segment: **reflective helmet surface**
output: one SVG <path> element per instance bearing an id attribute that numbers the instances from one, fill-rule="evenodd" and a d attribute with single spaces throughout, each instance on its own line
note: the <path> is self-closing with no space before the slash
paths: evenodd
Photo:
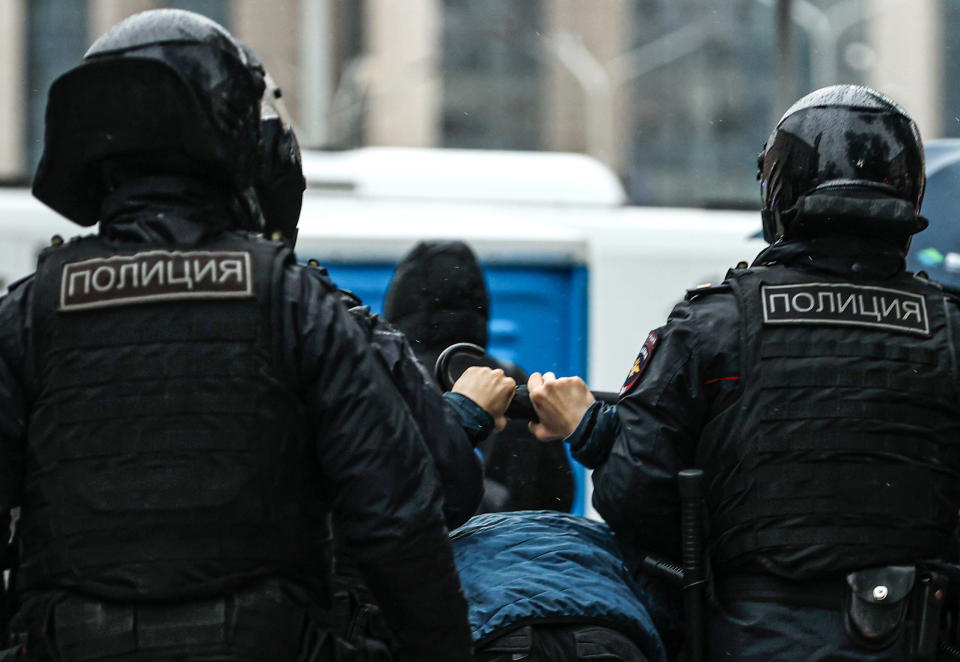
<path id="1" fill-rule="evenodd" d="M 255 229 L 294 232 L 304 186 L 298 148 L 289 123 L 277 124 L 279 113 L 271 111 L 280 92 L 268 85 L 263 65 L 219 24 L 198 14 L 182 10 L 162 9 L 138 13 L 113 26 L 90 46 L 83 63 L 58 78 L 51 87 L 47 110 L 45 148 L 34 182 L 34 195 L 81 226 L 96 224 L 104 191 L 99 165 L 119 160 L 144 170 L 157 169 L 206 177 L 228 186 L 253 209 Z M 259 191 L 276 194 L 276 180 L 286 181 L 284 205 L 258 200 Z"/>
<path id="2" fill-rule="evenodd" d="M 877 91 L 862 86 L 837 85 L 812 92 L 799 100 L 784 114 L 768 140 L 759 159 L 764 236 L 767 241 L 830 232 L 901 237 L 907 237 L 927 226 L 919 214 L 925 183 L 923 147 L 917 126 L 901 107 Z"/>

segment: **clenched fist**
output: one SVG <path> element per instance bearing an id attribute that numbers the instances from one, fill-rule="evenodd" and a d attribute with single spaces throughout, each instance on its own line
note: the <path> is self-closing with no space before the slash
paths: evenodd
<path id="1" fill-rule="evenodd" d="M 516 380 L 505 375 L 502 369 L 493 369 L 477 366 L 470 366 L 460 377 L 453 386 L 451 391 L 466 396 L 491 415 L 494 420 L 497 430 L 502 430 L 506 424 L 505 412 L 515 394 Z"/>
<path id="2" fill-rule="evenodd" d="M 540 441 L 548 441 L 565 438 L 574 431 L 586 411 L 595 399 L 582 379 L 578 377 L 567 377 L 558 379 L 551 371 L 542 375 L 538 373 L 531 374 L 528 381 L 528 388 L 531 400 L 540 420 L 538 423 L 530 422 L 530 430 Z"/>

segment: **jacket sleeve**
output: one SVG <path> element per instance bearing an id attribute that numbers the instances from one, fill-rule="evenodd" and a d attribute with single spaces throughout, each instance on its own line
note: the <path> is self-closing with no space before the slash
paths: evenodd
<path id="1" fill-rule="evenodd" d="M 13 560 L 7 553 L 9 542 L 6 533 L 9 527 L 11 509 L 20 506 L 26 447 L 28 416 L 28 402 L 26 374 L 29 369 L 32 346 L 30 334 L 30 309 L 32 282 L 31 278 L 15 284 L 7 295 L 0 299 L 0 529 L 4 534 L 0 539 L 0 547 L 3 551 L 4 568 Z"/>
<path id="2" fill-rule="evenodd" d="M 684 302 L 677 306 L 666 325 L 655 331 L 656 341 L 644 364 L 636 363 L 642 368 L 639 376 L 614 407 L 595 405 L 588 411 L 577 431 L 568 439 L 576 456 L 585 459 L 595 467 L 593 503 L 597 510 L 618 534 L 625 538 L 637 549 L 675 557 L 679 555 L 679 501 L 676 478 L 678 471 L 693 466 L 696 447 L 707 405 L 698 345 L 698 331 L 690 303 Z"/>
<path id="3" fill-rule="evenodd" d="M 466 607 L 447 538 L 442 509 L 442 495 L 436 472 L 412 417 L 359 328 L 333 294 L 332 288 L 309 270 L 295 267 L 288 271 L 287 304 L 296 333 L 299 377 L 315 435 L 318 461 L 338 519 L 338 531 L 345 537 L 400 646 L 401 661 L 459 661 L 472 659 Z"/>
<path id="4" fill-rule="evenodd" d="M 442 395 L 414 354 L 405 336 L 378 316 L 370 316 L 373 327 L 372 341 L 385 361 L 394 383 L 414 417 L 438 474 L 444 498 L 444 513 L 447 526 L 452 529 L 461 525 L 476 513 L 483 495 L 483 473 L 480 459 L 475 452 L 460 417 L 451 404 Z"/>

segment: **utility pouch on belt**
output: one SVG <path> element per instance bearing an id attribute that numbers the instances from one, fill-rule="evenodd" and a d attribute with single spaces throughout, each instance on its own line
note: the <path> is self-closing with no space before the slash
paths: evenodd
<path id="1" fill-rule="evenodd" d="M 875 649 L 885 648 L 903 640 L 904 631 L 908 631 L 909 639 L 906 643 L 911 662 L 932 662 L 938 658 L 938 648 L 948 648 L 940 643 L 941 629 L 950 580 L 948 575 L 934 569 L 933 565 L 922 564 L 917 566 L 892 566 L 868 569 L 848 574 L 846 578 L 848 587 L 847 618 L 848 631 L 864 648 Z"/>
<path id="2" fill-rule="evenodd" d="M 914 631 L 912 660 L 916 662 L 924 662 L 938 659 L 938 649 L 946 648 L 941 640 L 942 617 L 946 608 L 946 598 L 950 580 L 948 576 L 924 566 L 918 566 L 914 604 L 911 619 Z"/>
<path id="3" fill-rule="evenodd" d="M 888 566 L 861 570 L 847 575 L 847 627 L 852 636 L 866 648 L 875 649 L 885 648 L 893 643 L 902 635 L 907 619 L 911 594 L 917 579 L 917 570 L 915 566 Z"/>

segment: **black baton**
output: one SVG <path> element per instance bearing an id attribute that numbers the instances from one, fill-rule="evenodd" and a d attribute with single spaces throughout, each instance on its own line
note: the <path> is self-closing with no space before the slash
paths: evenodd
<path id="1" fill-rule="evenodd" d="M 448 347 L 439 355 L 434 368 L 436 381 L 443 391 L 449 391 L 458 378 L 470 367 L 475 366 L 488 367 L 494 369 L 503 367 L 481 347 L 471 343 L 458 343 Z M 509 418 L 530 420 L 535 422 L 539 420 L 530 399 L 528 388 L 524 383 L 516 387 L 515 395 L 505 414 Z M 597 391 L 591 391 L 595 399 L 614 405 L 619 397 L 617 393 Z"/>
<path id="2" fill-rule="evenodd" d="M 703 471 L 699 469 L 689 469 L 678 472 L 679 489 L 681 501 L 681 532 L 683 575 L 683 600 L 687 646 L 689 655 L 688 662 L 702 662 L 705 658 L 705 640 L 704 603 L 706 579 L 703 531 L 703 510 L 702 487 Z"/>

